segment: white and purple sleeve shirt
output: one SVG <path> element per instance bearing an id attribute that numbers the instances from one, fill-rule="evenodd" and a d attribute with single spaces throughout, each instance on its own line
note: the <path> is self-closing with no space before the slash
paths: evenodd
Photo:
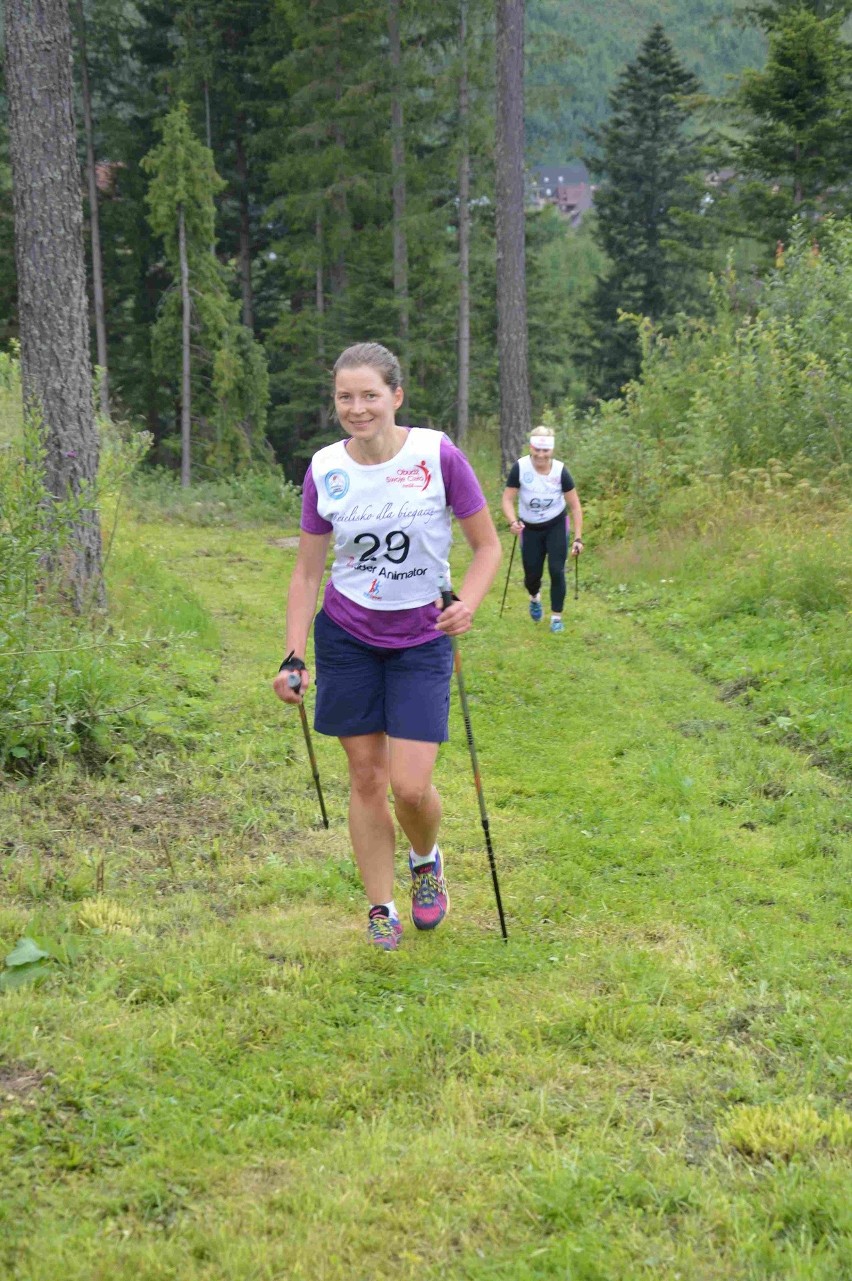
<path id="1" fill-rule="evenodd" d="M 373 596 L 365 596 L 371 603 L 362 605 L 353 596 L 352 582 L 356 581 L 354 575 L 339 572 L 347 561 L 338 556 L 335 561 L 346 595 L 335 586 L 334 572 L 325 589 L 323 608 L 327 616 L 357 639 L 369 645 L 389 649 L 407 648 L 437 639 L 441 635 L 434 627 L 440 611 L 432 602 L 409 608 L 378 608 Z M 451 514 L 462 521 L 487 506 L 480 485 L 465 455 L 441 432 L 440 437 L 440 469 L 445 495 L 447 521 Z M 316 455 L 304 479 L 301 524 L 305 532 L 319 535 L 335 533 L 335 524 L 320 514 L 314 464 L 318 460 Z"/>

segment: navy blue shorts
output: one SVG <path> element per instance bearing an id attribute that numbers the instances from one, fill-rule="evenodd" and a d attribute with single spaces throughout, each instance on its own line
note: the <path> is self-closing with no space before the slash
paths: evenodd
<path id="1" fill-rule="evenodd" d="M 315 729 L 322 734 L 345 737 L 382 732 L 394 738 L 437 743 L 448 741 L 448 723 L 453 656 L 450 638 L 440 633 L 434 641 L 407 648 L 392 650 L 368 645 L 352 636 L 320 610 L 314 622 L 314 638 L 316 673 Z"/>

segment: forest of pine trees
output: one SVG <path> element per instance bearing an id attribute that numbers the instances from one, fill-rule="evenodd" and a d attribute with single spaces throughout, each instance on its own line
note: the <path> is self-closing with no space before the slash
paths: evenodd
<path id="1" fill-rule="evenodd" d="M 702 68 L 683 14 L 673 36 L 650 13 L 626 64 L 612 65 L 626 35 L 548 1 L 523 2 L 352 0 L 52 0 L 67 13 L 72 35 L 76 136 L 89 299 L 92 362 L 100 365 L 100 409 L 145 427 L 155 440 L 150 461 L 180 471 L 185 483 L 279 461 L 297 482 L 313 449 L 331 436 L 327 372 L 339 348 L 363 338 L 386 342 L 404 359 L 410 417 L 464 439 L 470 424 L 504 417 L 503 436 L 519 435 L 549 406 L 613 396 L 640 368 L 636 329 L 623 315 L 645 315 L 664 328 L 701 309 L 707 273 L 733 255 L 752 272 L 772 261 L 793 216 L 846 212 L 852 163 L 849 47 L 843 33 L 844 9 L 817 3 L 770 3 L 751 12 L 749 28 L 733 40 L 733 16 L 715 25 Z M 545 156 L 586 158 L 597 186 L 594 213 L 576 230 L 552 208 L 534 210 L 526 196 L 531 168 Z M 0 131 L 0 343 L 8 347 L 19 332 L 8 112 Z M 527 177 L 504 166 L 506 146 L 525 151 Z M 724 98 L 709 95 L 730 70 L 742 73 Z M 4 96 L 15 74 L 14 49 L 7 40 Z M 518 99 L 507 92 L 509 68 L 521 78 Z M 688 9 L 698 28 L 707 16 L 698 4 Z"/>

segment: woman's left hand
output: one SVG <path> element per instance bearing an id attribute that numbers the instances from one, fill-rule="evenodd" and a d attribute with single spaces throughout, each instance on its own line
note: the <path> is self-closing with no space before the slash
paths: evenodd
<path id="1" fill-rule="evenodd" d="M 463 600 L 456 599 L 442 611 L 436 623 L 436 628 L 451 636 L 459 636 L 472 628 L 473 614 Z M 435 603 L 439 608 L 442 602 L 439 598 Z"/>

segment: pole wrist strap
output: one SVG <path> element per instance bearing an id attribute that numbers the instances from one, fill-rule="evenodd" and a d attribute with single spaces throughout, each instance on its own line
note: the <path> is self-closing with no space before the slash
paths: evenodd
<path id="1" fill-rule="evenodd" d="M 294 671 L 299 671 L 306 670 L 306 663 L 300 658 L 296 656 L 292 650 L 282 662 L 279 668 L 279 672 L 287 670 Z"/>

